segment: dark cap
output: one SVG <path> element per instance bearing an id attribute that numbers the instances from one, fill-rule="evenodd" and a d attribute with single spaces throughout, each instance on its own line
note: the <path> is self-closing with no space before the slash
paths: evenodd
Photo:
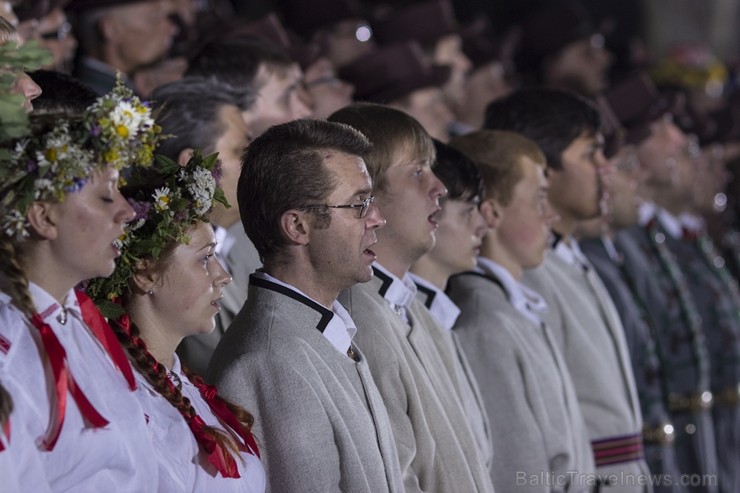
<path id="1" fill-rule="evenodd" d="M 155 2 L 160 0 L 71 0 L 65 8 L 65 10 L 72 12 L 79 12 L 88 10 L 105 8 L 138 3 L 142 3 Z"/>
<path id="2" fill-rule="evenodd" d="M 595 104 L 602 116 L 602 124 L 601 128 L 604 139 L 604 155 L 609 158 L 613 157 L 625 143 L 627 133 L 606 99 L 602 94 L 595 98 Z"/>
<path id="3" fill-rule="evenodd" d="M 671 111 L 673 102 L 670 98 L 660 93 L 646 73 L 642 72 L 636 72 L 608 89 L 603 95 L 603 99 L 619 122 L 627 131 L 626 142 L 637 144 L 649 136 L 649 124 Z"/>
<path id="4" fill-rule="evenodd" d="M 251 22 L 241 26 L 234 30 L 232 34 L 244 34 L 259 37 L 274 42 L 283 48 L 289 55 L 291 59 L 298 63 L 304 68 L 318 59 L 321 55 L 321 51 L 319 46 L 312 43 L 308 43 L 295 39 L 297 35 L 289 33 L 275 13 L 270 13 L 256 21 Z"/>
<path id="5" fill-rule="evenodd" d="M 589 14 L 583 5 L 575 0 L 557 0 L 546 2 L 538 9 L 525 18 L 521 24 L 521 36 L 517 60 L 517 67 L 524 71 L 537 70 L 545 58 L 556 53 L 569 44 L 575 41 L 593 36 L 598 33 Z"/>
<path id="6" fill-rule="evenodd" d="M 317 31 L 330 27 L 339 22 L 352 19 L 365 19 L 364 13 L 359 2 L 354 0 L 279 0 L 278 5 L 285 25 L 306 39 L 310 39 Z"/>
<path id="7" fill-rule="evenodd" d="M 447 66 L 433 65 L 426 62 L 421 48 L 415 41 L 388 46 L 368 54 L 362 57 L 351 64 L 340 69 L 339 74 L 340 78 L 349 82 L 355 86 L 354 96 L 356 100 L 380 103 L 388 103 L 399 99 L 419 89 L 430 87 L 441 87 L 449 78 L 451 69 Z"/>
<path id="8" fill-rule="evenodd" d="M 12 8 L 20 23 L 33 19 L 38 19 L 49 13 L 53 9 L 51 0 L 25 0 Z"/>
<path id="9" fill-rule="evenodd" d="M 463 27 L 460 31 L 463 52 L 470 60 L 475 68 L 488 64 L 489 62 L 501 60 L 503 56 L 502 40 L 500 36 L 496 36 L 490 21 L 486 15 L 477 15 L 473 21 Z"/>
<path id="10" fill-rule="evenodd" d="M 373 33 L 380 44 L 385 45 L 408 41 L 415 41 L 426 47 L 433 44 L 442 37 L 457 32 L 458 27 L 451 1 L 447 0 L 429 0 L 424 2 L 413 4 L 404 8 L 390 11 L 381 17 L 373 21 Z"/>

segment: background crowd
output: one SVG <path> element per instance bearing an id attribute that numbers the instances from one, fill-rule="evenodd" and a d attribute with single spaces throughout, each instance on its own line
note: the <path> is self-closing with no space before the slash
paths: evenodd
<path id="1" fill-rule="evenodd" d="M 496 491 L 740 492 L 740 124 L 739 65 L 731 31 L 740 8 L 727 0 L 697 10 L 684 39 L 661 30 L 656 19 L 677 17 L 666 2 L 473 1 L 232 0 L 0 0 L 0 403 L 0 478 L 11 491 L 57 491 L 490 492 Z M 709 18 L 718 32 L 697 36 L 700 14 Z"/>

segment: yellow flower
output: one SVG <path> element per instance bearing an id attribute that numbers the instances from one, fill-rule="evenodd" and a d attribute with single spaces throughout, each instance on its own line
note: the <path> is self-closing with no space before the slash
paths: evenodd
<path id="1" fill-rule="evenodd" d="M 104 154 L 104 159 L 106 163 L 113 163 L 119 160 L 119 154 L 117 150 L 115 149 L 108 149 Z"/>
<path id="2" fill-rule="evenodd" d="M 58 155 L 56 148 L 48 148 L 46 152 L 46 159 L 50 162 L 56 162 Z"/>
<path id="3" fill-rule="evenodd" d="M 124 125 L 118 125 L 116 128 L 116 132 L 119 136 L 123 138 L 127 138 L 129 134 L 129 132 L 128 128 Z"/>

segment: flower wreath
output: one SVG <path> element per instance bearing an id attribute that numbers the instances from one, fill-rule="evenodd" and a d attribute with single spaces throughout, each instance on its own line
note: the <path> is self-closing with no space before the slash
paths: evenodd
<path id="1" fill-rule="evenodd" d="M 123 234 L 116 242 L 122 253 L 117 260 L 116 269 L 110 277 L 92 280 L 86 289 L 106 317 L 116 319 L 125 313 L 119 301 L 121 296 L 130 294 L 130 281 L 143 259 L 155 261 L 172 242 L 188 244 L 190 240 L 188 229 L 198 221 L 208 221 L 208 215 L 216 202 L 229 206 L 219 182 L 222 175 L 218 155 L 214 154 L 204 157 L 196 150 L 184 167 L 161 155 L 156 156 L 155 163 L 151 168 L 134 167 L 122 192 L 136 212 L 136 216 L 127 226 Z"/>
<path id="2" fill-rule="evenodd" d="M 101 97 L 83 112 L 81 118 L 75 119 L 67 118 L 56 122 L 51 130 L 38 136 L 17 140 L 8 155 L 0 156 L 0 225 L 5 235 L 20 240 L 29 237 L 29 225 L 25 216 L 32 202 L 38 200 L 51 200 L 62 201 L 67 194 L 81 189 L 96 169 L 108 166 L 120 170 L 129 165 L 148 166 L 152 163 L 154 150 L 161 138 L 161 128 L 153 122 L 151 107 L 137 97 L 119 79 L 112 92 Z"/>

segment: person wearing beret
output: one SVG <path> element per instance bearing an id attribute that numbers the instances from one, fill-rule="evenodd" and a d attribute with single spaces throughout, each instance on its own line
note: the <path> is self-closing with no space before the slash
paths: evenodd
<path id="1" fill-rule="evenodd" d="M 604 100 L 624 130 L 624 141 L 635 148 L 645 198 L 639 207 L 638 224 L 615 233 L 614 246 L 622 254 L 624 270 L 629 278 L 638 299 L 643 300 L 648 319 L 656 323 L 656 344 L 663 361 L 662 371 L 668 396 L 666 403 L 674 429 L 676 458 L 681 474 L 698 474 L 717 477 L 718 463 L 717 433 L 711 410 L 716 404 L 712 391 L 722 386 L 712 375 L 721 373 L 720 359 L 711 356 L 712 347 L 724 354 L 734 346 L 716 341 L 716 327 L 704 324 L 698 302 L 691 288 L 688 273 L 669 248 L 668 232 L 663 229 L 663 217 L 671 225 L 670 216 L 678 214 L 690 200 L 691 163 L 685 157 L 688 139 L 673 121 L 671 100 L 661 95 L 645 73 L 637 73 L 617 84 L 604 93 Z M 701 486 L 702 491 L 717 491 L 717 481 Z"/>
<path id="2" fill-rule="evenodd" d="M 450 78 L 451 70 L 449 66 L 429 64 L 420 45 L 415 42 L 403 42 L 381 48 L 366 55 L 339 70 L 339 77 L 355 85 L 355 100 L 360 101 L 386 104 L 407 113 L 421 124 L 430 136 L 444 142 L 449 139 L 448 128 L 454 120 L 454 116 L 445 100 L 442 87 Z"/>

